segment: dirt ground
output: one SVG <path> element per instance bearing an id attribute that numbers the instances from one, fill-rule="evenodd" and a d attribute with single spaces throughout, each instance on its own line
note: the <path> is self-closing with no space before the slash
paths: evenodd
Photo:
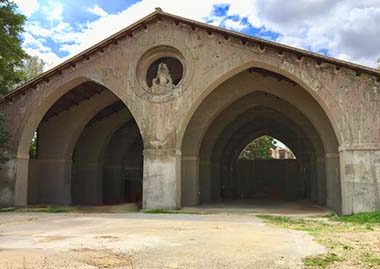
<path id="1" fill-rule="evenodd" d="M 209 268 L 303 268 L 302 259 L 307 256 L 325 253 L 325 248 L 320 245 L 306 232 L 290 230 L 268 224 L 246 212 L 236 213 L 196 214 L 160 214 L 126 213 L 122 214 L 108 213 L 62 213 L 58 214 L 40 213 L 13 213 L 0 213 L 0 268 L 12 269 L 19 268 Z"/>

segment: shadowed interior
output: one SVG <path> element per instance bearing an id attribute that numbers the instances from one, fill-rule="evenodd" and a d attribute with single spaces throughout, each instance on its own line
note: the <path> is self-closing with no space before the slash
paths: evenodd
<path id="1" fill-rule="evenodd" d="M 268 70 L 251 68 L 223 83 L 205 98 L 194 114 L 187 128 L 182 145 L 182 201 L 184 205 L 246 199 L 284 200 L 288 201 L 307 200 L 339 210 L 340 202 L 340 185 L 335 168 L 332 172 L 329 167 L 339 164 L 337 159 L 332 160 L 326 156 L 338 156 L 338 143 L 325 114 L 316 101 L 297 84 L 285 77 Z M 263 135 L 269 135 L 285 143 L 298 158 L 291 160 L 260 160 L 246 161 L 238 159 L 241 152 L 251 141 Z M 313 118 L 309 118 L 310 108 L 314 110 Z M 323 122 L 324 126 L 316 125 L 317 122 Z"/>
<path id="2" fill-rule="evenodd" d="M 37 153 L 34 159 L 30 160 L 29 169 L 28 204 L 111 204 L 129 202 L 141 202 L 142 196 L 142 156 L 143 144 L 139 129 L 133 117 L 125 105 L 112 93 L 104 87 L 94 82 L 85 82 L 73 88 L 56 101 L 45 115 L 38 128 L 37 145 Z"/>

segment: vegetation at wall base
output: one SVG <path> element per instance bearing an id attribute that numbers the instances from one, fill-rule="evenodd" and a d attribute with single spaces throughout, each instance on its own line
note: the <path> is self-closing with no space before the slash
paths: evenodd
<path id="1" fill-rule="evenodd" d="M 364 224 L 370 224 L 375 223 L 380 224 L 380 211 L 375 211 L 371 212 L 365 212 L 352 215 L 348 216 L 340 216 L 342 217 L 336 216 L 331 216 L 330 219 L 335 221 L 351 223 Z"/>
<path id="2" fill-rule="evenodd" d="M 380 268 L 380 248 L 378 244 L 378 238 L 380 238 L 380 211 L 375 211 L 356 214 L 349 216 L 342 216 L 330 215 L 322 217 L 295 217 L 267 215 L 254 215 L 269 223 L 280 227 L 307 232 L 316 239 L 315 240 L 326 248 L 326 253 L 318 255 L 306 257 L 303 262 L 307 268 Z"/>
<path id="3" fill-rule="evenodd" d="M 147 214 L 199 214 L 212 214 L 211 212 L 197 211 L 199 210 L 194 211 L 184 210 L 175 210 L 157 209 L 146 209 L 141 211 L 141 212 Z"/>

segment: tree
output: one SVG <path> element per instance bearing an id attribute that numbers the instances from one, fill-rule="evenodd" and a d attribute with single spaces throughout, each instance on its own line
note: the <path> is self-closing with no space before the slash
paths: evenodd
<path id="1" fill-rule="evenodd" d="M 377 69 L 379 69 L 380 71 L 380 57 L 377 61 Z"/>
<path id="2" fill-rule="evenodd" d="M 36 56 L 31 56 L 33 57 L 29 57 L 25 60 L 23 68 L 22 68 L 24 80 L 22 82 L 24 83 L 30 80 L 39 75 L 43 72 L 45 64 L 46 64 L 44 61 Z"/>
<path id="3" fill-rule="evenodd" d="M 28 56 L 21 46 L 21 34 L 24 30 L 24 25 L 26 18 L 24 15 L 18 14 L 15 11 L 17 6 L 14 2 L 7 0 L 0 0 L 0 94 L 4 94 L 11 90 L 16 85 L 26 78 L 22 69 L 24 65 L 24 60 L 28 58 Z"/>
<path id="4" fill-rule="evenodd" d="M 272 159 L 271 150 L 271 149 L 275 149 L 274 139 L 271 137 L 267 136 L 263 136 L 254 140 L 244 148 L 239 157 L 239 159 L 253 160 L 254 159 Z"/>

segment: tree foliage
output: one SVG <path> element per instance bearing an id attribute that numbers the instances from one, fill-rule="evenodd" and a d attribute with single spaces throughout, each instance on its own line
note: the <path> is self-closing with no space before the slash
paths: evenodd
<path id="1" fill-rule="evenodd" d="M 25 79 L 25 75 L 23 71 L 24 61 L 28 56 L 21 46 L 21 34 L 24 30 L 24 25 L 26 18 L 24 15 L 18 14 L 15 11 L 17 6 L 14 2 L 7 0 L 0 0 L 0 94 L 5 94 L 16 85 Z"/>
<path id="2" fill-rule="evenodd" d="M 37 150 L 38 152 L 38 132 L 36 131 L 33 136 L 31 144 L 29 151 L 29 155 L 30 159 L 36 159 L 38 158 L 37 154 L 38 154 Z"/>
<path id="3" fill-rule="evenodd" d="M 263 136 L 254 140 L 244 148 L 239 157 L 239 159 L 245 159 L 249 160 L 258 159 L 272 159 L 271 150 L 271 149 L 275 149 L 275 143 L 273 138 L 268 136 Z"/>
<path id="4" fill-rule="evenodd" d="M 41 59 L 36 56 L 31 56 L 33 57 L 29 57 L 25 60 L 24 65 L 22 69 L 23 73 L 23 77 L 24 79 L 22 82 L 24 83 L 28 81 L 41 74 L 43 71 L 46 63 Z"/>

